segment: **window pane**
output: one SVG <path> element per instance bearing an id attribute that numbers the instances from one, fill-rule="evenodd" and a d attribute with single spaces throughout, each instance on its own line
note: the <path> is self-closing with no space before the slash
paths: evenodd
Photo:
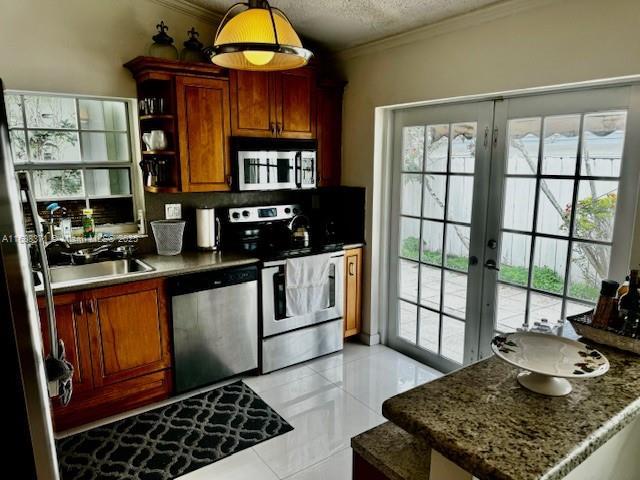
<path id="1" fill-rule="evenodd" d="M 564 240 L 558 240 L 538 237 L 535 242 L 534 266 L 532 284 L 533 288 L 559 294 L 563 294 L 565 276 L 568 242 Z"/>
<path id="2" fill-rule="evenodd" d="M 399 242 L 400 256 L 417 261 L 419 257 L 420 227 L 420 220 L 402 217 L 400 221 L 400 237 Z"/>
<path id="3" fill-rule="evenodd" d="M 620 169 L 623 150 L 626 125 L 626 112 L 609 112 L 585 115 L 584 120 L 583 153 L 582 157 L 581 174 L 591 176 L 611 176 L 616 177 L 620 175 Z"/>
<path id="4" fill-rule="evenodd" d="M 400 300 L 399 305 L 399 336 L 413 343 L 416 343 L 417 329 L 417 307 L 409 303 Z"/>
<path id="5" fill-rule="evenodd" d="M 130 156 L 128 136 L 126 133 L 106 133 L 92 132 L 90 133 L 82 132 L 83 161 L 119 161 L 126 162 L 130 161 Z"/>
<path id="6" fill-rule="evenodd" d="M 108 130 L 127 131 L 127 126 L 126 106 L 124 102 L 80 99 L 79 106 L 80 128 L 86 130 Z"/>
<path id="7" fill-rule="evenodd" d="M 460 364 L 463 364 L 463 358 L 465 330 L 465 326 L 464 322 L 445 316 L 443 316 L 442 331 L 442 355 Z"/>
<path id="8" fill-rule="evenodd" d="M 443 312 L 465 319 L 466 313 L 467 287 L 467 274 L 444 271 L 444 282 L 443 309 L 442 307 Z"/>
<path id="9" fill-rule="evenodd" d="M 522 326 L 525 320 L 526 301 L 527 293 L 525 289 L 510 286 L 499 283 L 496 296 L 497 309 L 496 318 L 496 329 L 501 333 L 515 331 Z"/>
<path id="10" fill-rule="evenodd" d="M 40 162 L 75 162 L 80 161 L 80 153 L 78 132 L 54 130 L 35 130 L 28 132 L 29 149 L 31 161 Z"/>
<path id="11" fill-rule="evenodd" d="M 419 344 L 420 346 L 437 354 L 438 353 L 439 333 L 439 314 L 429 310 L 422 308 L 420 310 L 420 335 Z"/>
<path id="12" fill-rule="evenodd" d="M 546 319 L 550 321 L 551 324 L 555 323 L 561 319 L 562 298 L 531 292 L 530 301 L 529 326 L 532 326 L 536 322 Z"/>
<path id="13" fill-rule="evenodd" d="M 569 316 L 578 315 L 586 312 L 593 309 L 593 304 L 578 302 L 567 300 L 566 303 L 566 307 L 565 316 Z"/>
<path id="14" fill-rule="evenodd" d="M 535 189 L 536 183 L 534 179 L 514 178 L 506 178 L 504 205 L 503 222 L 503 228 L 526 231 L 531 231 L 533 222 L 533 207 L 535 200 Z"/>
<path id="15" fill-rule="evenodd" d="M 401 213 L 405 215 L 420 216 L 422 184 L 422 174 L 402 174 L 402 188 L 401 209 Z"/>
<path id="16" fill-rule="evenodd" d="M 567 115 L 565 116 L 556 116 L 546 118 L 544 124 L 544 137 L 543 154 L 542 173 L 552 175 L 575 175 L 580 125 L 580 115 Z"/>
<path id="17" fill-rule="evenodd" d="M 530 257 L 531 237 L 527 235 L 507 233 L 506 231 L 502 236 L 500 263 L 500 270 L 498 275 L 500 280 L 514 284 L 524 286 L 528 285 L 528 280 Z"/>
<path id="18" fill-rule="evenodd" d="M 427 127 L 427 144 L 426 167 L 426 171 L 433 172 L 445 172 L 447 167 L 449 135 L 449 125 L 434 125 Z"/>
<path id="19" fill-rule="evenodd" d="M 595 302 L 598 297 L 602 280 L 608 277 L 609 264 L 611 251 L 609 246 L 597 245 L 579 242 L 575 242 L 572 247 L 570 272 L 569 295 L 575 298 Z"/>
<path id="20" fill-rule="evenodd" d="M 450 172 L 474 173 L 476 138 L 477 136 L 476 127 L 476 123 L 462 123 L 452 125 L 451 161 Z"/>
<path id="21" fill-rule="evenodd" d="M 97 196 L 126 195 L 131 194 L 131 188 L 129 174 L 129 169 L 89 169 L 85 171 L 85 179 L 87 192 L 89 196 Z"/>
<path id="22" fill-rule="evenodd" d="M 37 95 L 24 95 L 24 101 L 27 123 L 27 127 L 32 128 L 76 129 L 78 127 L 77 123 L 75 99 L 66 97 L 56 97 Z"/>
<path id="23" fill-rule="evenodd" d="M 605 241 L 610 241 L 612 238 L 617 199 L 618 187 L 618 181 L 597 181 L 581 180 L 579 186 L 575 221 L 574 236 L 585 239 Z"/>
<path id="24" fill-rule="evenodd" d="M 439 222 L 429 221 L 422 221 L 422 250 L 421 261 L 427 263 L 434 265 L 442 265 L 443 237 L 443 224 Z"/>
<path id="25" fill-rule="evenodd" d="M 448 220 L 469 223 L 471 222 L 471 218 L 473 195 L 474 178 L 471 176 L 449 176 L 449 196 L 447 218 Z"/>
<path id="26" fill-rule="evenodd" d="M 16 128 L 24 127 L 24 122 L 22 108 L 22 99 L 20 95 L 5 94 L 5 104 L 7 112 L 8 126 L 10 128 Z"/>
<path id="27" fill-rule="evenodd" d="M 90 200 L 90 206 L 94 211 L 94 219 L 97 225 L 111 224 L 116 223 L 134 223 L 134 209 L 132 197 L 124 197 L 122 198 L 116 198 L 94 199 Z"/>
<path id="28" fill-rule="evenodd" d="M 470 240 L 470 228 L 463 226 L 447 224 L 446 257 L 445 263 L 447 267 L 457 270 L 464 271 L 468 271 L 469 244 Z"/>
<path id="29" fill-rule="evenodd" d="M 81 172 L 81 170 L 39 170 L 33 172 L 33 186 L 35 193 L 36 199 L 51 199 L 80 197 L 84 196 L 84 187 Z"/>
<path id="30" fill-rule="evenodd" d="M 441 269 L 428 266 L 423 264 L 420 269 L 420 304 L 437 310 L 441 309 L 440 308 L 441 278 Z"/>
<path id="31" fill-rule="evenodd" d="M 26 141 L 25 136 L 25 130 L 10 130 L 9 135 L 11 148 L 14 164 L 23 163 L 27 161 Z"/>
<path id="32" fill-rule="evenodd" d="M 400 259 L 399 262 L 399 289 L 398 289 L 400 297 L 413 302 L 417 304 L 418 290 L 418 263 Z"/>
<path id="33" fill-rule="evenodd" d="M 508 130 L 508 151 L 507 174 L 533 174 L 537 173 L 538 160 L 540 137 L 540 118 L 527 118 L 523 119 L 514 119 L 509 121 Z"/>
<path id="34" fill-rule="evenodd" d="M 424 206 L 423 217 L 440 219 L 444 219 L 444 212 L 446 185 L 446 175 L 425 175 L 424 180 Z"/>
<path id="35" fill-rule="evenodd" d="M 423 167 L 424 152 L 425 130 L 424 126 L 403 127 L 403 150 L 402 167 L 403 171 L 422 171 Z"/>
<path id="36" fill-rule="evenodd" d="M 570 215 L 571 211 L 570 206 L 573 201 L 574 180 L 541 179 L 540 184 L 539 203 L 537 217 L 537 222 L 536 231 L 549 234 L 564 236 L 568 236 L 569 232 Z"/>

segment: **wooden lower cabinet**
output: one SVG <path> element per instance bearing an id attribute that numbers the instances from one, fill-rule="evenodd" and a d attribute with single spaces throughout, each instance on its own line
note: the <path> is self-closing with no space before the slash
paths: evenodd
<path id="1" fill-rule="evenodd" d="M 55 296 L 58 335 L 65 342 L 68 360 L 74 365 L 74 393 L 71 403 L 65 407 L 54 401 L 54 421 L 56 430 L 62 430 L 163 399 L 167 398 L 172 390 L 171 356 L 169 330 L 169 315 L 166 304 L 165 282 L 161 280 L 149 280 Z M 43 320 L 42 327 L 46 353 L 48 350 L 48 337 L 47 324 Z M 40 298 L 41 313 L 46 314 L 44 303 Z"/>
<path id="2" fill-rule="evenodd" d="M 345 294 L 344 317 L 344 338 L 359 334 L 361 330 L 362 279 L 362 264 L 363 248 L 345 250 Z"/>

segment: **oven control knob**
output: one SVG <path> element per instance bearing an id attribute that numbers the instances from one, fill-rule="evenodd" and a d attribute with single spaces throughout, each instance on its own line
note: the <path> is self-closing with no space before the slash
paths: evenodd
<path id="1" fill-rule="evenodd" d="M 287 206 L 284 210 L 285 215 L 286 214 L 290 214 L 291 213 L 291 209 L 288 207 Z"/>
<path id="2" fill-rule="evenodd" d="M 240 216 L 241 215 L 237 212 L 235 212 L 232 214 L 232 218 L 234 219 L 238 219 Z"/>
<path id="3" fill-rule="evenodd" d="M 248 210 L 245 210 L 242 212 L 242 216 L 246 218 L 249 217 L 250 214 Z"/>
<path id="4" fill-rule="evenodd" d="M 300 211 L 298 208 L 294 208 L 293 211 L 293 213 L 297 215 Z"/>

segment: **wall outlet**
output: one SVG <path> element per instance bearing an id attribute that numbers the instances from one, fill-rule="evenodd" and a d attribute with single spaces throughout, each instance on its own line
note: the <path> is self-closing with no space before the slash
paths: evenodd
<path id="1" fill-rule="evenodd" d="M 165 204 L 165 218 L 169 220 L 170 219 L 181 219 L 182 217 L 181 208 L 181 204 Z"/>

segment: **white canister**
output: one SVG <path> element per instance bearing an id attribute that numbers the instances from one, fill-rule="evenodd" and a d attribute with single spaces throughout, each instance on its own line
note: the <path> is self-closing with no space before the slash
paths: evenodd
<path id="1" fill-rule="evenodd" d="M 220 221 L 215 215 L 215 208 L 197 208 L 196 211 L 197 235 L 197 248 L 203 250 L 216 250 L 219 248 L 220 240 Z"/>

